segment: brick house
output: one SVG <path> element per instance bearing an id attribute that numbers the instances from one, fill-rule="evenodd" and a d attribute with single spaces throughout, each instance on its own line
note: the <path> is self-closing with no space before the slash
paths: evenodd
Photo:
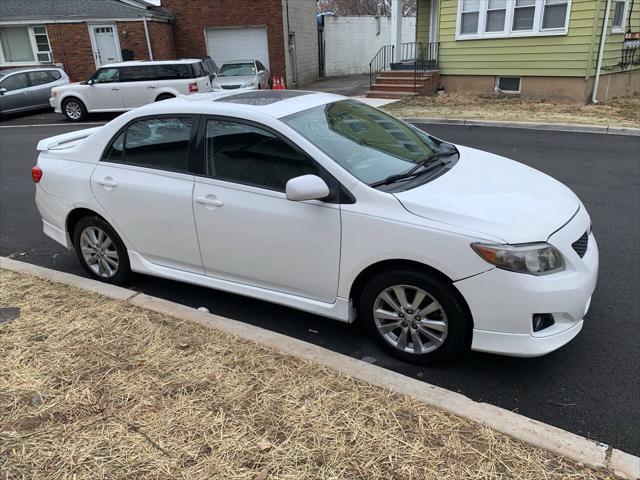
<path id="1" fill-rule="evenodd" d="M 234 59 L 255 58 L 266 64 L 273 74 L 284 75 L 288 86 L 299 86 L 318 79 L 318 50 L 315 14 L 315 2 L 311 0 L 265 0 L 258 2 L 239 0 L 157 0 L 154 4 L 141 0 L 2 0 L 0 8 L 0 68 L 54 63 L 65 68 L 73 80 L 82 80 L 88 77 L 102 64 L 126 60 L 197 58 L 209 55 L 219 64 Z"/>

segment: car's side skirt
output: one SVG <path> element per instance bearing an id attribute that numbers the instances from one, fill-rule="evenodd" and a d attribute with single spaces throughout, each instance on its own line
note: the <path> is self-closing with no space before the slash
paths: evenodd
<path id="1" fill-rule="evenodd" d="M 274 303 L 297 309 L 347 323 L 351 323 L 354 319 L 353 311 L 350 307 L 350 303 L 348 299 L 337 297 L 335 303 L 328 303 L 286 293 L 206 276 L 157 265 L 150 262 L 137 252 L 128 250 L 131 269 L 136 272 L 183 282 L 233 293 Z"/>

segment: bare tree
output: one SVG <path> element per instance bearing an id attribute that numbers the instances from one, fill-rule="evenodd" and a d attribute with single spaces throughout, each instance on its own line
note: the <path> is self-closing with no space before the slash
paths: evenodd
<path id="1" fill-rule="evenodd" d="M 319 12 L 332 12 L 338 15 L 348 16 L 371 15 L 379 15 L 389 16 L 391 13 L 391 0 L 319 0 L 317 4 Z M 400 0 L 402 3 L 403 16 L 414 16 L 416 13 L 416 0 Z"/>

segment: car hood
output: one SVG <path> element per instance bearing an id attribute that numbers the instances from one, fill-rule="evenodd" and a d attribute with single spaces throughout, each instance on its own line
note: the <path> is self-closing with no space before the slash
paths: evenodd
<path id="1" fill-rule="evenodd" d="M 213 81 L 212 80 L 212 85 L 241 85 L 244 83 L 255 79 L 257 75 L 245 75 L 241 76 L 221 76 L 215 77 Z"/>
<path id="2" fill-rule="evenodd" d="M 505 243 L 523 243 L 547 240 L 551 234 L 564 225 L 580 208 L 580 201 L 570 189 L 549 176 L 515 161 L 486 152 L 466 147 L 458 146 L 460 157 L 454 167 L 436 179 L 416 188 L 394 194 L 407 210 L 416 215 L 502 239 Z"/>

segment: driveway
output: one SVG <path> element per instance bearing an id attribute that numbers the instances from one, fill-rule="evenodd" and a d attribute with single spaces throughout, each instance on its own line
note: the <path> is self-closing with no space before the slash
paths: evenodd
<path id="1" fill-rule="evenodd" d="M 357 358 L 365 358 L 382 366 L 464 394 L 476 400 L 491 403 L 611 445 L 636 455 L 640 454 L 640 337 L 640 241 L 640 139 L 635 137 L 444 125 L 420 126 L 444 139 L 508 156 L 541 170 L 570 186 L 581 198 L 591 214 L 601 253 L 601 274 L 582 333 L 562 350 L 538 359 L 520 359 L 473 353 L 450 365 L 426 368 L 405 364 L 386 355 L 356 328 L 286 308 L 221 292 L 141 275 L 134 277 L 132 288 L 194 307 L 205 306 L 212 312 L 296 337 Z M 35 146 L 39 139 L 73 130 L 76 126 L 57 126 L 5 128 L 0 128 L 0 255 L 12 255 L 18 259 L 81 275 L 85 274 L 72 254 L 43 236 L 34 200 L 34 185 L 30 178 L 30 169 L 36 159 Z"/>
<path id="2" fill-rule="evenodd" d="M 362 96 L 368 91 L 370 86 L 369 81 L 369 75 L 349 75 L 351 76 L 328 77 L 300 87 L 304 90 L 333 93 L 348 96 Z"/>

